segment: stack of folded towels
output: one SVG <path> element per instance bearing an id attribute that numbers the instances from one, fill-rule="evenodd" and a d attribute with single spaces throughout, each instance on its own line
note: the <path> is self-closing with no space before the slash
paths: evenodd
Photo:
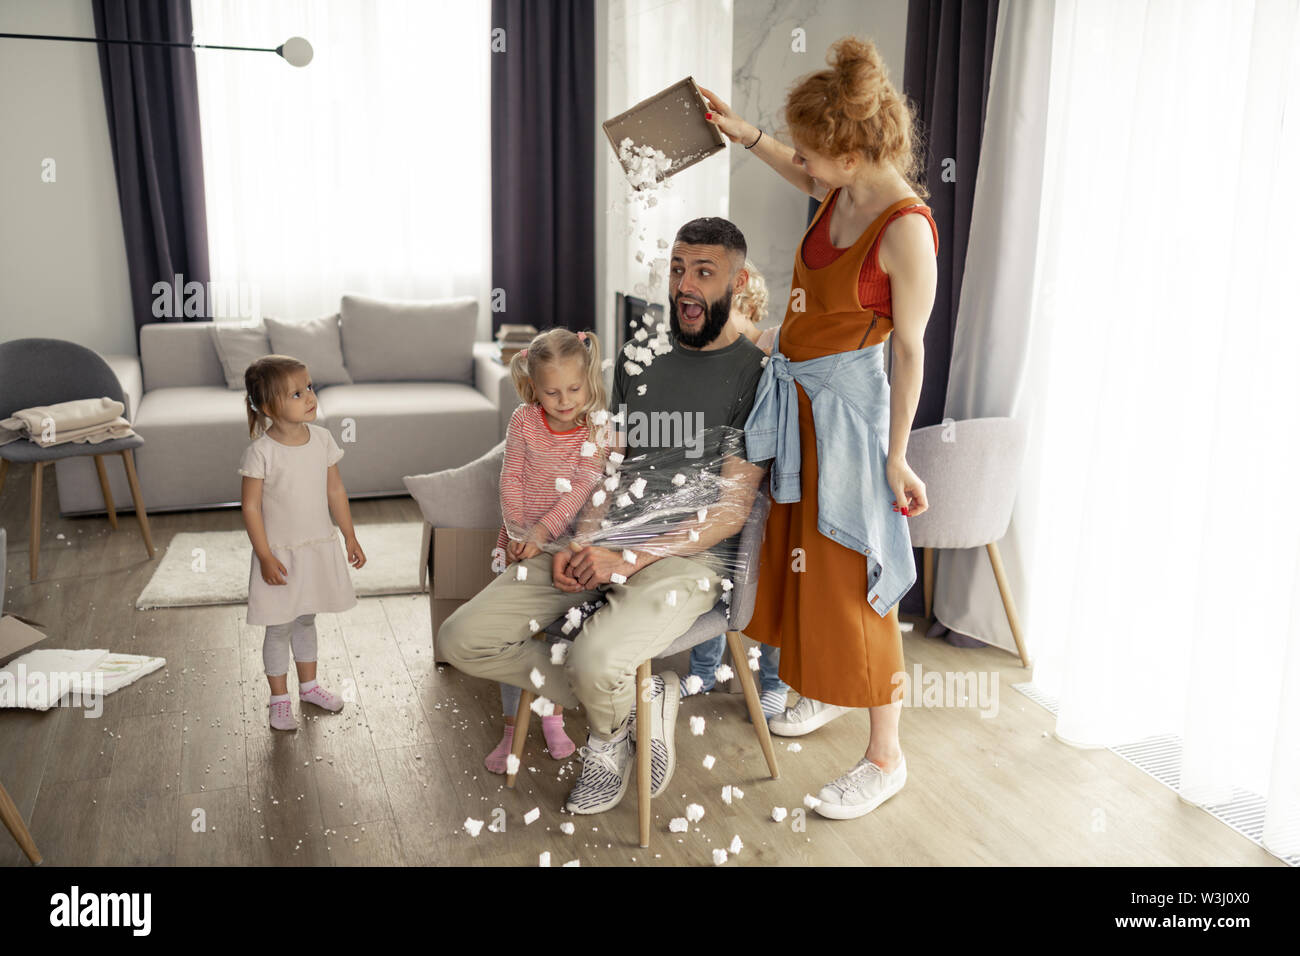
<path id="1" fill-rule="evenodd" d="M 84 399 L 18 410 L 10 417 L 0 421 L 0 446 L 25 437 L 43 448 L 71 442 L 96 443 L 128 437 L 135 434 L 123 416 L 124 404 L 105 397 Z"/>

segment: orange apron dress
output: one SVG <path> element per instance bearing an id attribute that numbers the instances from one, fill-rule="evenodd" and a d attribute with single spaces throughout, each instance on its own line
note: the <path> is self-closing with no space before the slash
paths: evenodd
<path id="1" fill-rule="evenodd" d="M 820 533 L 817 527 L 818 460 L 812 409 L 806 392 L 796 383 L 801 450 L 801 501 L 772 504 L 762 546 L 755 608 L 745 633 L 756 641 L 781 648 L 779 677 L 801 694 L 825 703 L 861 708 L 889 704 L 897 686 L 895 675 L 905 672 L 897 605 L 883 618 L 867 603 L 867 557 Z M 778 349 L 793 362 L 876 345 L 887 338 L 893 327 L 888 278 L 878 267 L 878 242 L 888 224 L 901 215 L 914 212 L 925 215 L 934 230 L 929 210 L 912 196 L 887 208 L 848 249 L 839 250 L 829 244 L 829 218 L 840 189 L 828 194 L 796 250 L 791 302 L 779 332 Z M 806 245 L 813 234 L 839 256 L 819 269 L 805 264 Z M 802 289 L 804 311 L 795 310 Z"/>

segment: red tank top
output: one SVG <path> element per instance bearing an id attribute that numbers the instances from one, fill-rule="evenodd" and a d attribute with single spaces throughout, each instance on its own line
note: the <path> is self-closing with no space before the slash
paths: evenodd
<path id="1" fill-rule="evenodd" d="M 938 251 L 938 233 L 929 208 L 919 203 L 892 213 L 881 227 L 863 263 L 859 276 L 859 302 L 864 310 L 871 310 L 885 316 L 892 316 L 892 308 L 889 277 L 880 268 L 878 255 L 880 242 L 889 224 L 899 217 L 911 213 L 920 213 L 927 219 L 934 235 L 936 256 Z M 825 268 L 853 247 L 837 247 L 832 244 L 829 232 L 831 215 L 841 190 L 837 188 L 830 196 L 825 209 L 804 242 L 802 253 L 806 264 L 813 269 Z"/>

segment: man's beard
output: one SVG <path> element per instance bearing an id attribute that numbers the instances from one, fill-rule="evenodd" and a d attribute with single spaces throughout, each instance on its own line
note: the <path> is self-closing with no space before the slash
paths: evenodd
<path id="1" fill-rule="evenodd" d="M 690 348 L 701 348 L 713 342 L 718 336 L 726 325 L 730 316 L 732 297 L 732 290 L 729 285 L 723 297 L 707 305 L 705 312 L 706 319 L 698 333 L 687 333 L 682 328 L 678 311 L 679 296 L 669 297 L 671 331 L 678 342 Z M 688 301 L 699 302 L 693 297 L 687 297 Z"/>

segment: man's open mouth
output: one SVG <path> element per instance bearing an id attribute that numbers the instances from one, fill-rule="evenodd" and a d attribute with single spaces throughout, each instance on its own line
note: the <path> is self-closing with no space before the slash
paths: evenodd
<path id="1" fill-rule="evenodd" d="M 704 314 L 704 307 L 698 303 L 692 301 L 684 300 L 679 302 L 679 314 L 683 317 L 693 321 L 698 319 Z"/>

